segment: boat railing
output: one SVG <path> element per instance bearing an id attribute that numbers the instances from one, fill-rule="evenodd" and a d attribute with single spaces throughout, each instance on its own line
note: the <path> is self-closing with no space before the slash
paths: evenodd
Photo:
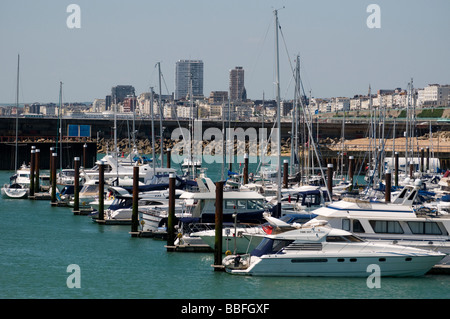
<path id="1" fill-rule="evenodd" d="M 181 226 L 180 231 L 184 234 L 188 234 L 196 232 L 210 230 L 214 230 L 215 228 L 215 223 L 182 223 Z M 245 223 L 236 223 L 238 224 L 230 223 L 223 223 L 223 229 L 230 228 L 240 228 L 238 229 L 246 228 L 251 229 L 256 226 L 260 226 L 259 224 Z"/>

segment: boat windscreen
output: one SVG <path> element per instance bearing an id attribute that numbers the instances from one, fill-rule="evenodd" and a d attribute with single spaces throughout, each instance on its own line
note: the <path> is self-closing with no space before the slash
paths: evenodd
<path id="1" fill-rule="evenodd" d="M 261 257 L 262 255 L 278 253 L 281 249 L 287 246 L 293 242 L 293 240 L 281 240 L 269 238 L 264 238 L 261 242 L 251 253 L 252 257 L 253 256 Z"/>

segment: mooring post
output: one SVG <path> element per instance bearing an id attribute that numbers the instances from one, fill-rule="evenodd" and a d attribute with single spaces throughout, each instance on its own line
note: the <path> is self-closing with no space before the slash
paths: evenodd
<path id="1" fill-rule="evenodd" d="M 243 185 L 248 184 L 248 173 L 249 157 L 247 153 L 245 153 L 244 156 L 244 162 L 243 179 Z"/>
<path id="2" fill-rule="evenodd" d="M 135 238 L 138 234 L 138 212 L 139 190 L 139 168 L 136 164 L 133 167 L 133 192 L 132 197 L 133 197 L 132 211 L 131 232 L 131 236 Z"/>
<path id="3" fill-rule="evenodd" d="M 288 160 L 284 160 L 283 165 L 283 186 L 284 188 L 288 188 Z"/>
<path id="4" fill-rule="evenodd" d="M 99 161 L 98 165 L 99 169 L 99 194 L 99 203 L 98 220 L 104 221 L 104 163 L 103 161 Z"/>
<path id="5" fill-rule="evenodd" d="M 74 214 L 78 214 L 80 213 L 79 202 L 79 176 L 80 158 L 78 157 L 74 157 L 74 205 L 73 212 Z"/>
<path id="6" fill-rule="evenodd" d="M 214 266 L 222 266 L 222 251 L 223 235 L 222 231 L 223 227 L 223 188 L 224 182 L 219 180 L 216 184 L 216 188 L 215 211 L 215 234 L 214 257 Z M 220 270 L 219 268 L 215 267 L 214 270 Z"/>
<path id="7" fill-rule="evenodd" d="M 171 173 L 169 176 L 169 210 L 168 214 L 167 237 L 167 251 L 174 251 L 175 231 L 174 223 L 175 221 L 175 174 Z"/>
<path id="8" fill-rule="evenodd" d="M 57 205 L 56 194 L 56 163 L 57 153 L 52 153 L 51 163 L 52 171 L 51 176 L 52 174 L 51 199 L 51 204 L 52 206 L 56 206 Z"/>
<path id="9" fill-rule="evenodd" d="M 29 194 L 29 198 L 34 198 L 35 191 L 34 190 L 34 179 L 35 161 L 35 146 L 32 146 L 31 150 L 30 169 L 30 177 Z"/>
<path id="10" fill-rule="evenodd" d="M 414 164 L 412 163 L 409 164 L 410 174 L 410 179 L 413 179 L 414 173 L 413 175 L 414 169 Z"/>
<path id="11" fill-rule="evenodd" d="M 167 168 L 171 168 L 171 150 L 169 147 L 167 150 Z"/>
<path id="12" fill-rule="evenodd" d="M 424 148 L 421 148 L 421 160 L 420 171 L 421 173 L 425 172 L 424 157 Z"/>
<path id="13" fill-rule="evenodd" d="M 87 145 L 86 142 L 83 146 L 83 167 L 86 168 L 86 164 L 87 152 Z"/>
<path id="14" fill-rule="evenodd" d="M 36 149 L 35 156 L 35 182 L 34 186 L 35 188 L 35 193 L 41 192 L 40 191 L 40 171 L 39 173 L 40 167 L 40 149 Z"/>
<path id="15" fill-rule="evenodd" d="M 329 193 L 330 197 L 332 196 L 333 176 L 333 165 L 334 164 L 330 163 L 328 164 L 327 165 L 327 186 Z M 331 202 L 331 198 L 329 199 Z"/>
<path id="16" fill-rule="evenodd" d="M 426 172 L 428 172 L 430 168 L 430 150 L 428 146 L 427 145 L 426 150 L 427 163 L 426 166 Z"/>
<path id="17" fill-rule="evenodd" d="M 398 187 L 399 170 L 399 156 L 398 152 L 395 152 L 395 180 L 394 178 L 395 182 L 395 187 Z"/>
<path id="18" fill-rule="evenodd" d="M 387 203 L 391 201 L 391 188 L 392 180 L 391 171 L 389 170 L 387 170 L 385 176 L 385 202 Z"/>
<path id="19" fill-rule="evenodd" d="M 52 181 L 53 177 L 52 175 L 53 173 L 53 165 L 52 156 L 54 155 L 52 155 L 54 151 L 54 147 L 50 147 L 50 162 L 49 166 L 50 176 L 50 185 L 52 185 Z"/>

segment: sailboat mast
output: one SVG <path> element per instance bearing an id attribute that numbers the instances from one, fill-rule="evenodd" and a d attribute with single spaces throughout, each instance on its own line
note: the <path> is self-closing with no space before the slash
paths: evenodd
<path id="1" fill-rule="evenodd" d="M 295 80 L 294 101 L 292 114 L 291 137 L 291 153 L 290 174 L 298 173 L 295 170 L 295 159 L 298 158 L 298 143 L 297 145 L 298 137 L 298 100 L 301 95 L 299 91 L 300 64 L 299 57 L 298 54 L 296 60 L 295 76 Z"/>
<path id="2" fill-rule="evenodd" d="M 60 157 L 60 173 L 62 170 L 62 84 L 63 84 L 60 80 L 59 104 L 59 108 L 58 112 L 59 116 L 59 125 L 58 132 L 59 136 L 60 154 L 59 159 Z"/>
<path id="3" fill-rule="evenodd" d="M 18 128 L 19 130 L 18 123 L 19 101 L 19 71 L 20 59 L 20 55 L 18 54 L 17 73 L 17 79 L 16 98 L 16 122 L 15 149 L 15 161 L 14 166 L 15 164 L 15 169 L 13 170 L 17 171 L 18 153 Z"/>
<path id="4" fill-rule="evenodd" d="M 114 102 L 114 146 L 113 155 L 116 162 L 116 179 L 117 181 L 116 186 L 119 186 L 119 171 L 118 173 L 119 166 L 118 162 L 119 162 L 118 158 L 119 154 L 118 154 L 117 137 L 117 97 L 115 97 Z"/>
<path id="5" fill-rule="evenodd" d="M 156 175 L 155 164 L 155 141 L 154 114 L 153 104 L 154 102 L 154 94 L 153 87 L 150 87 L 151 94 L 150 109 L 151 117 L 151 121 L 152 141 L 152 161 L 153 171 L 153 175 Z"/>
<path id="6" fill-rule="evenodd" d="M 281 216 L 281 156 L 281 130 L 280 115 L 281 117 L 280 97 L 279 62 L 279 54 L 278 35 L 279 23 L 278 19 L 277 10 L 274 10 L 275 26 L 275 33 L 276 55 L 276 82 L 277 116 L 278 138 L 277 144 L 278 164 L 277 185 L 278 183 L 277 202 L 277 216 Z"/>
<path id="7" fill-rule="evenodd" d="M 161 168 L 163 168 L 164 161 L 163 150 L 163 124 L 162 120 L 163 116 L 162 97 L 161 98 L 162 93 L 161 82 L 161 73 L 160 62 L 158 62 L 159 83 L 159 100 L 158 98 L 159 103 L 160 121 L 160 141 L 161 161 Z"/>

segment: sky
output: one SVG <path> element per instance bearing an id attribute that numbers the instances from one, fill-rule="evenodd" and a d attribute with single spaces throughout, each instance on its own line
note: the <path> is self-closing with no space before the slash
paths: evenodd
<path id="1" fill-rule="evenodd" d="M 97 98 L 105 98 L 115 85 L 134 85 L 137 94 L 149 91 L 150 86 L 159 93 L 158 70 L 155 65 L 160 62 L 163 79 L 161 94 L 169 94 L 175 91 L 175 62 L 182 59 L 201 59 L 204 63 L 204 95 L 208 97 L 211 91 L 228 91 L 229 70 L 241 65 L 245 71 L 245 85 L 249 99 L 276 99 L 275 44 L 274 10 L 277 9 L 281 30 L 279 37 L 280 89 L 282 99 L 292 99 L 294 95 L 293 68 L 296 57 L 300 56 L 302 84 L 306 92 L 313 97 L 352 97 L 359 94 L 367 94 L 369 85 L 373 90 L 404 88 L 412 78 L 417 89 L 432 83 L 450 84 L 450 17 L 450 1 L 446 0 L 319 0 L 313 1 L 291 0 L 71 0 L 0 0 L 0 103 L 13 103 L 16 99 L 17 57 L 20 53 L 20 68 L 19 103 L 39 103 L 59 102 L 59 83 L 63 81 L 63 101 L 68 102 L 91 102 Z M 71 3 L 80 7 L 80 28 L 69 28 L 66 20 L 75 12 L 66 10 Z M 379 11 L 367 11 L 369 4 L 378 4 Z M 372 22 L 379 22 L 379 28 L 369 28 L 367 18 Z"/>

